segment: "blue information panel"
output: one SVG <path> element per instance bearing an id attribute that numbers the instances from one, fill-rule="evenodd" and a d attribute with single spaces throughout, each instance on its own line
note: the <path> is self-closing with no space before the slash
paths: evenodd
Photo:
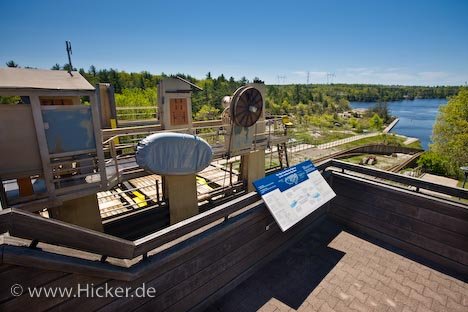
<path id="1" fill-rule="evenodd" d="M 273 216 L 283 232 L 288 229 L 331 199 L 336 195 L 310 160 L 268 176 L 253 183 L 257 191 L 262 197 Z"/>
<path id="2" fill-rule="evenodd" d="M 47 140 L 49 152 L 51 154 L 80 151 L 85 150 L 96 149 L 96 145 L 94 135 L 94 131 L 92 119 L 91 107 L 77 107 L 73 105 L 69 105 L 56 110 L 42 110 L 43 120 L 47 125 L 45 132 Z"/>

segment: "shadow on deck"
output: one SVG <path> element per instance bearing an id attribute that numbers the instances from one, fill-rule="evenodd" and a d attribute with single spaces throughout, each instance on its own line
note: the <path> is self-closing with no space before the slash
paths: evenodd
<path id="1" fill-rule="evenodd" d="M 462 311 L 468 309 L 468 285 L 465 277 L 427 260 L 361 233 L 343 227 L 327 217 L 297 243 L 267 264 L 253 275 L 210 306 L 206 311 L 288 311 L 292 310 L 309 311 L 384 311 L 388 310 L 409 311 Z"/>

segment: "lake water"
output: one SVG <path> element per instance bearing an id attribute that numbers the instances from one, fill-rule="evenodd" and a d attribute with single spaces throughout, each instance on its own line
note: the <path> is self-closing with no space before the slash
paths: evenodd
<path id="1" fill-rule="evenodd" d="M 424 149 L 428 150 L 428 146 L 431 142 L 432 129 L 438 113 L 439 106 L 447 103 L 447 99 L 417 99 L 413 100 L 407 100 L 388 102 L 388 107 L 391 115 L 398 117 L 400 120 L 391 132 L 419 139 Z M 375 102 L 350 102 L 351 108 L 370 108 L 374 106 Z"/>

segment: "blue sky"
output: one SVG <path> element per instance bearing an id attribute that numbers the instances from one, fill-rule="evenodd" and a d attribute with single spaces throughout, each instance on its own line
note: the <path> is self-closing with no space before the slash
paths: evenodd
<path id="1" fill-rule="evenodd" d="M 308 71 L 311 83 L 327 83 L 327 73 L 336 73 L 333 82 L 420 85 L 462 85 L 468 80 L 468 0 L 387 1 L 335 1 L 273 1 L 184 1 L 180 0 L 150 1 L 64 1 L 26 1 L 0 0 L 0 66 L 4 67 L 5 62 L 12 59 L 23 66 L 50 68 L 54 63 L 66 64 L 64 40 L 71 40 L 73 48 L 73 66 L 88 69 L 92 63 L 98 68 L 115 68 L 128 71 L 148 70 L 153 73 L 187 73 L 199 78 L 204 77 L 208 71 L 215 75 L 253 78 L 257 76 L 269 83 L 278 83 L 278 76 L 286 76 L 285 83 L 306 83 Z"/>

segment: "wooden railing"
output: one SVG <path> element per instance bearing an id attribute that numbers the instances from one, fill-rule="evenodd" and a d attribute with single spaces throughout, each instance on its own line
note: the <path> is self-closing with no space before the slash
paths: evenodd
<path id="1" fill-rule="evenodd" d="M 8 231 L 13 236 L 74 248 L 116 258 L 131 259 L 142 255 L 151 250 L 201 228 L 220 219 L 227 218 L 232 214 L 250 205 L 261 205 L 262 201 L 256 193 L 250 193 L 241 197 L 159 231 L 134 241 L 130 241 L 56 220 L 43 218 L 36 214 L 13 208 L 0 211 L 0 229 L 2 233 Z M 449 195 L 459 198 L 468 199 L 468 190 L 446 186 L 394 173 L 336 160 L 329 160 L 317 166 L 319 170 L 340 170 L 344 172 L 354 172 L 414 187 L 414 192 L 424 189 Z"/>
<path id="2" fill-rule="evenodd" d="M 457 187 L 453 187 L 422 180 L 420 179 L 400 174 L 360 165 L 353 164 L 346 162 L 333 159 L 322 164 L 326 164 L 326 168 L 331 167 L 338 168 L 343 172 L 346 170 L 353 172 L 367 175 L 372 177 L 394 182 L 408 186 L 414 187 L 416 192 L 418 192 L 423 189 L 459 198 L 468 199 L 468 189 L 464 189 Z"/>
<path id="3" fill-rule="evenodd" d="M 145 174 L 143 169 L 139 167 L 134 158 L 138 144 L 145 136 L 159 132 L 159 131 L 194 134 L 206 140 L 213 147 L 213 159 L 220 159 L 225 157 L 227 152 L 225 147 L 226 129 L 229 125 L 223 124 L 223 120 L 211 120 L 209 121 L 198 121 L 193 123 L 191 128 L 186 128 L 166 130 L 162 130 L 159 124 L 143 126 L 128 127 L 102 130 L 103 145 L 103 149 L 107 157 L 106 161 L 108 186 L 111 187 L 128 179 L 136 177 Z M 259 147 L 263 147 L 281 144 L 287 141 L 281 119 L 270 119 L 258 121 L 255 127 L 255 135 L 254 146 Z"/>
<path id="4" fill-rule="evenodd" d="M 44 218 L 34 213 L 14 208 L 6 209 L 0 212 L 0 233 L 9 232 L 11 236 L 72 248 L 101 255 L 123 259 L 131 259 L 143 255 L 149 251 L 201 228 L 220 219 L 228 219 L 230 215 L 250 205 L 261 205 L 262 201 L 256 193 L 249 193 L 232 201 L 156 232 L 135 241 L 127 240 L 57 220 Z"/>
<path id="5" fill-rule="evenodd" d="M 241 212 L 265 206 L 264 203 L 256 193 L 249 193 L 232 201 L 205 212 L 134 241 L 130 241 L 56 220 L 44 218 L 34 213 L 17 209 L 6 209 L 0 212 L 0 233 L 9 232 L 11 236 L 39 242 L 67 247 L 82 251 L 90 252 L 102 256 L 123 259 L 133 259 L 140 256 L 146 256 L 148 252 L 176 240 L 183 241 L 188 234 L 193 233 L 199 234 L 218 224 L 222 224 L 223 218 L 226 222 Z M 434 192 L 438 192 L 459 198 L 468 199 L 468 190 L 441 185 L 398 174 L 334 160 L 329 160 L 317 166 L 318 170 L 325 171 L 324 175 L 330 175 L 329 173 L 338 170 L 346 174 L 358 173 L 360 178 L 370 177 L 382 179 L 415 188 L 409 190 L 416 192 L 423 188 Z M 408 187 L 403 188 L 408 192 Z"/>

